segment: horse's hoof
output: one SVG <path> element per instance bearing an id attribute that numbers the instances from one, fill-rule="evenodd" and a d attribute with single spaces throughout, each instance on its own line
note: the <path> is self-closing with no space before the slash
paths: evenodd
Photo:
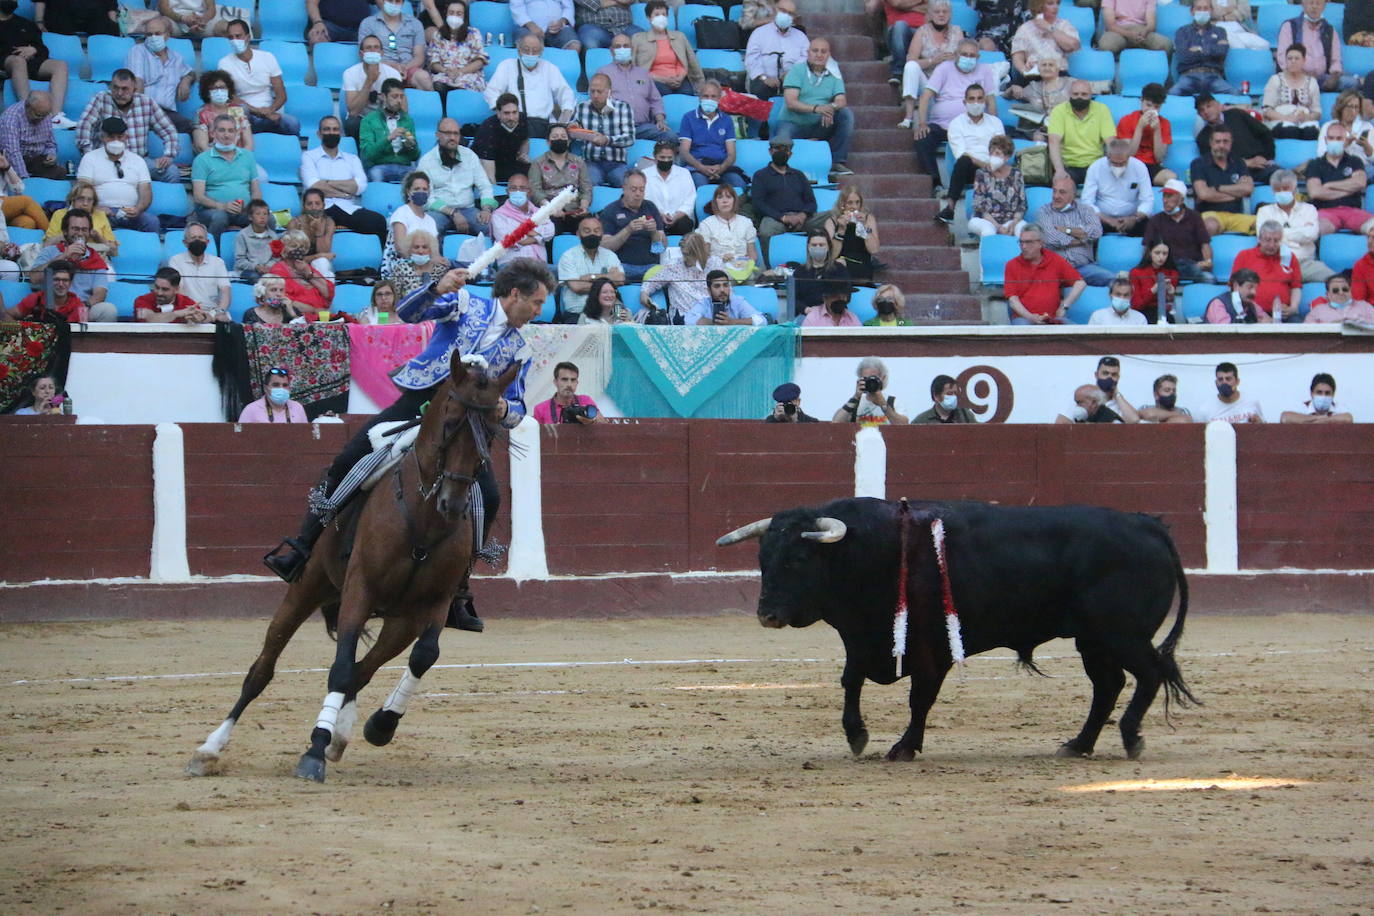
<path id="1" fill-rule="evenodd" d="M 866 729 L 859 729 L 858 731 L 850 735 L 848 739 L 849 746 L 852 754 L 856 757 L 860 756 L 865 749 L 869 740 L 869 734 Z"/>
<path id="2" fill-rule="evenodd" d="M 1072 742 L 1066 742 L 1057 749 L 1055 756 L 1061 758 L 1087 758 L 1091 756 L 1091 751 L 1082 751 Z"/>
<path id="3" fill-rule="evenodd" d="M 907 747 L 898 742 L 889 751 L 886 756 L 886 760 L 894 762 L 908 762 L 914 760 L 915 752 L 913 748 Z"/>
<path id="4" fill-rule="evenodd" d="M 380 708 L 370 716 L 364 726 L 364 739 L 374 746 L 384 746 L 392 740 L 401 717 L 397 714 Z"/>
<path id="5" fill-rule="evenodd" d="M 340 761 L 348 745 L 348 740 L 336 735 L 335 737 L 327 747 L 325 751 L 325 757 L 327 761 L 336 763 Z"/>
<path id="6" fill-rule="evenodd" d="M 213 776 L 222 774 L 222 762 L 219 756 L 201 751 L 197 751 L 187 764 L 185 768 L 187 773 L 192 776 Z"/>
<path id="7" fill-rule="evenodd" d="M 311 756 L 307 753 L 302 755 L 294 774 L 297 778 L 310 780 L 320 783 L 325 783 L 326 763 L 324 759 Z"/>
<path id="8" fill-rule="evenodd" d="M 1136 740 L 1132 743 L 1126 745 L 1126 752 L 1129 759 L 1134 760 L 1139 759 L 1145 747 L 1145 738 L 1137 736 Z"/>

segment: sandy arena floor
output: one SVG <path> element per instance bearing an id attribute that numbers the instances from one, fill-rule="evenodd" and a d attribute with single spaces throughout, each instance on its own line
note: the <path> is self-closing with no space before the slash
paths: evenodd
<path id="1" fill-rule="evenodd" d="M 188 778 L 182 766 L 230 707 L 262 633 L 262 622 L 74 624 L 0 627 L 0 813 L 0 902 L 6 913 L 619 912 L 641 909 L 738 913 L 899 912 L 1197 912 L 1374 913 L 1373 617 L 1192 618 L 1179 661 L 1205 708 L 1184 711 L 1170 732 L 1158 701 L 1147 718 L 1145 758 L 1128 762 L 1110 725 L 1092 761 L 1051 757 L 1087 713 L 1088 684 L 1068 643 L 1050 643 L 1038 655 L 1051 680 L 1018 674 L 1006 652 L 971 660 L 964 681 L 951 676 L 933 713 L 924 756 L 906 765 L 879 759 L 906 724 L 905 686 L 867 688 L 866 712 L 873 742 L 863 759 L 851 759 L 840 728 L 839 640 L 827 626 L 777 633 L 736 617 L 600 622 L 490 622 L 482 637 L 448 631 L 441 665 L 494 664 L 433 670 L 390 747 L 376 749 L 356 738 L 323 787 L 290 776 L 325 692 L 323 671 L 281 673 L 235 734 L 222 777 Z M 317 617 L 287 652 L 282 668 L 319 669 L 333 653 Z M 1071 792 L 1116 781 L 1198 780 L 1193 790 Z M 377 706 L 399 674 L 387 669 L 362 697 L 363 716 Z M 1276 787 L 1219 789 L 1235 776 L 1278 780 Z"/>

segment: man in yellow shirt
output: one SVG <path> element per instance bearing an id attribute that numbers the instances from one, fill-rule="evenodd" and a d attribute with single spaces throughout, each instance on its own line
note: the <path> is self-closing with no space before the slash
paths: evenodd
<path id="1" fill-rule="evenodd" d="M 1116 126 L 1109 109 L 1103 104 L 1094 101 L 1090 83 L 1076 79 L 1070 84 L 1069 101 L 1058 105 L 1052 109 L 1048 123 L 1049 151 L 1056 178 L 1063 176 L 1071 177 L 1079 186 L 1084 182 L 1087 169 L 1093 162 L 1105 155 L 1104 144 L 1115 136 Z"/>

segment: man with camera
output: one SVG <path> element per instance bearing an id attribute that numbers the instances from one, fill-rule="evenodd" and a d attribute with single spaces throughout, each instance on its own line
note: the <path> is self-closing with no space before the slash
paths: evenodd
<path id="1" fill-rule="evenodd" d="M 910 419 L 895 409 L 895 397 L 886 396 L 885 391 L 888 381 L 888 372 L 882 360 L 876 357 L 862 359 L 857 368 L 856 394 L 835 412 L 831 422 L 843 422 L 858 423 L 864 426 L 889 425 L 907 425 Z"/>
<path id="2" fill-rule="evenodd" d="M 767 323 L 767 319 L 743 298 L 734 294 L 730 276 L 724 270 L 711 270 L 706 277 L 709 295 L 696 303 L 684 318 L 684 325 L 748 325 L 761 326 Z"/>
<path id="3" fill-rule="evenodd" d="M 552 398 L 536 405 L 533 414 L 535 421 L 542 424 L 577 423 L 584 425 L 591 425 L 599 421 L 601 415 L 593 399 L 588 396 L 576 394 L 580 372 L 577 366 L 570 362 L 560 362 L 554 368 L 554 378 L 556 393 Z"/>
<path id="4" fill-rule="evenodd" d="M 800 387 L 791 381 L 777 387 L 774 391 L 772 396 L 776 403 L 772 412 L 765 418 L 765 422 L 776 423 L 804 423 L 819 422 L 818 419 L 803 412 L 800 405 Z"/>

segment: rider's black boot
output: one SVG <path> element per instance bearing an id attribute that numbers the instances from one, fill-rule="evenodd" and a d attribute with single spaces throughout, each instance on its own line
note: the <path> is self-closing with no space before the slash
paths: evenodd
<path id="1" fill-rule="evenodd" d="M 473 605 L 471 592 L 462 591 L 455 597 L 450 605 L 446 627 L 481 633 L 484 629 L 484 622 L 476 613 Z"/>
<path id="2" fill-rule="evenodd" d="M 313 510 L 307 512 L 298 535 L 286 539 L 263 558 L 264 564 L 286 582 L 291 583 L 299 579 L 309 559 L 312 550 L 324 527 L 318 515 Z"/>

